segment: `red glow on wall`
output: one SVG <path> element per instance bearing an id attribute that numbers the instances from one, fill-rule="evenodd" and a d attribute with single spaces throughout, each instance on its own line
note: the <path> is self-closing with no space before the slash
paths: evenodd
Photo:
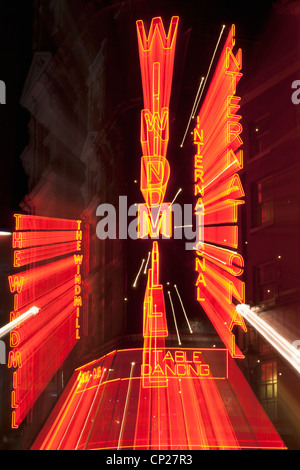
<path id="1" fill-rule="evenodd" d="M 151 267 L 148 271 L 148 280 L 144 299 L 143 312 L 143 335 L 144 339 L 143 358 L 143 368 L 142 372 L 143 380 L 143 387 L 166 386 L 166 379 L 165 375 L 160 373 L 160 366 L 157 357 L 157 351 L 163 352 L 165 348 L 164 340 L 168 335 L 168 331 L 166 319 L 166 312 L 164 298 L 163 288 L 159 281 L 159 254 L 157 242 L 154 241 L 151 258 Z"/>
<path id="2" fill-rule="evenodd" d="M 10 290 L 14 297 L 14 309 L 10 314 L 10 321 L 16 319 L 33 305 L 38 305 L 39 313 L 20 325 L 10 332 L 10 347 L 8 362 L 8 368 L 13 369 L 11 402 L 12 410 L 12 428 L 18 428 L 27 414 L 80 337 L 80 317 L 84 302 L 82 279 L 84 275 L 82 268 L 86 271 L 83 253 L 83 233 L 81 220 L 56 219 L 15 214 L 16 225 L 12 240 L 14 250 L 14 268 L 22 268 L 8 278 Z"/>
<path id="3" fill-rule="evenodd" d="M 142 116 L 149 111 L 151 116 L 155 115 L 159 122 L 163 122 L 164 114 L 161 110 L 167 110 L 169 103 L 171 91 L 174 59 L 175 47 L 179 18 L 174 16 L 171 20 L 168 33 L 166 34 L 161 17 L 157 17 L 152 20 L 149 31 L 148 38 L 146 34 L 144 24 L 142 20 L 137 21 L 137 33 L 143 89 L 144 103 L 145 110 L 142 114 Z M 160 154 L 165 156 L 165 151 Z"/>

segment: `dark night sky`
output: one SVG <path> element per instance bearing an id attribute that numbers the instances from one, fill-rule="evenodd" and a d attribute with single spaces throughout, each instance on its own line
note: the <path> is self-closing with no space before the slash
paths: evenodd
<path id="1" fill-rule="evenodd" d="M 12 210 L 18 209 L 18 205 L 26 189 L 26 181 L 19 158 L 27 142 L 27 113 L 20 107 L 19 102 L 24 82 L 30 65 L 32 54 L 32 1 L 21 1 L 11 2 L 7 0 L 1 2 L 0 29 L 0 79 L 6 83 L 6 105 L 2 105 L 0 109 L 1 163 L 0 169 L 1 181 L 1 214 L 0 227 L 9 228 Z"/>

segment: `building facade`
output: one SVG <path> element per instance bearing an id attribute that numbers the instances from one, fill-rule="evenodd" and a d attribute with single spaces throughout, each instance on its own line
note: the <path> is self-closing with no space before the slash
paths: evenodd
<path id="1" fill-rule="evenodd" d="M 299 157 L 300 134 L 299 129 L 299 106 L 293 103 L 292 97 L 294 90 L 292 85 L 300 75 L 299 37 L 300 13 L 298 2 L 277 2 L 265 30 L 254 49 L 247 75 L 243 83 L 243 123 L 245 139 L 245 163 L 243 179 L 246 193 L 243 229 L 243 242 L 246 270 L 246 301 L 256 313 L 291 343 L 300 339 L 299 311 L 299 235 Z M 297 371 L 293 371 L 278 352 L 260 335 L 250 326 L 247 342 L 248 377 L 261 402 L 286 442 L 293 448 L 299 448 L 299 421 L 300 413 L 298 393 L 299 385 L 299 376 Z"/>

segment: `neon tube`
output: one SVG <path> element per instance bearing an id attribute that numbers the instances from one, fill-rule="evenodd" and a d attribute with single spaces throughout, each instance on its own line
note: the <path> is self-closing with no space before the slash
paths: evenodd
<path id="1" fill-rule="evenodd" d="M 82 238 L 82 231 L 58 230 L 56 231 L 44 231 L 22 232 L 13 232 L 13 248 L 27 248 L 45 245 L 50 245 L 58 243 L 73 241 L 78 240 Z"/>
<path id="2" fill-rule="evenodd" d="M 41 261 L 60 256 L 73 252 L 79 251 L 81 249 L 80 242 L 72 242 L 56 244 L 48 246 L 44 246 L 29 248 L 19 251 L 14 251 L 14 267 L 19 267 L 36 262 Z"/>
<path id="3" fill-rule="evenodd" d="M 76 220 L 63 219 L 44 217 L 30 215 L 18 214 L 13 215 L 16 219 L 16 230 L 80 230 L 81 222 Z"/>

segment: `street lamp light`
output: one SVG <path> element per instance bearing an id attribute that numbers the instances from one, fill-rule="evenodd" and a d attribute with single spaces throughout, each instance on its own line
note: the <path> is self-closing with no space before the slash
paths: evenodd
<path id="1" fill-rule="evenodd" d="M 236 310 L 268 341 L 296 370 L 300 374 L 300 352 L 294 345 L 281 335 L 269 324 L 260 317 L 247 305 L 243 304 L 236 305 Z"/>

